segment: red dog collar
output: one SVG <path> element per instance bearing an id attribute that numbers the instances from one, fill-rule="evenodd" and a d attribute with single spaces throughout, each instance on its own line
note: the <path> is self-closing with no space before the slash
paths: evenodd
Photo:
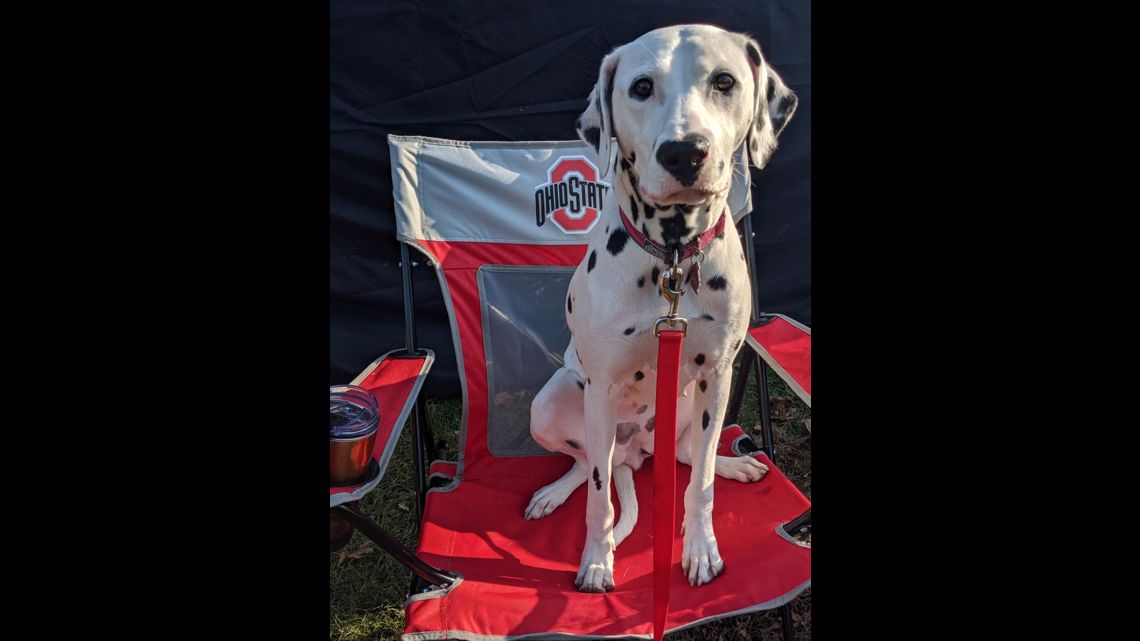
<path id="1" fill-rule="evenodd" d="M 635 227 L 626 214 L 623 208 L 619 207 L 619 211 L 624 227 L 636 244 L 650 254 L 669 264 L 672 259 L 671 251 L 663 245 L 650 239 Z M 726 216 L 723 212 L 716 224 L 686 244 L 681 249 L 680 261 L 688 258 L 700 251 L 716 237 L 724 231 Z"/>

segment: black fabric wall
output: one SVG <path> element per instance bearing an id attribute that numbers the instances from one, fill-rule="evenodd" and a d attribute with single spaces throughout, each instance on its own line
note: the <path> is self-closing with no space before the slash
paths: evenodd
<path id="1" fill-rule="evenodd" d="M 437 2 L 335 0 L 331 5 L 330 128 L 330 384 L 347 382 L 378 355 L 403 345 L 403 307 L 386 134 L 393 133 L 471 140 L 575 140 L 573 125 L 595 81 L 601 58 L 614 48 L 660 26 L 703 22 L 754 35 L 766 58 L 800 98 L 798 112 L 781 136 L 780 147 L 764 171 L 753 170 L 754 226 L 762 307 L 811 324 L 810 141 L 811 106 L 810 1 L 673 2 L 612 0 L 602 3 L 533 1 L 479 2 L 468 0 Z M 452 340 L 437 279 L 418 252 L 413 251 L 418 342 L 434 350 L 438 360 L 426 385 L 429 395 L 459 394 Z"/>

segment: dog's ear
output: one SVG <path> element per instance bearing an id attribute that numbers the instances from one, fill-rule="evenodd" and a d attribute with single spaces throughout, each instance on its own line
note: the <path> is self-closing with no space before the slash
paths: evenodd
<path id="1" fill-rule="evenodd" d="M 758 44 L 750 38 L 745 38 L 745 50 L 754 80 L 754 104 L 753 121 L 747 136 L 748 149 L 752 164 L 761 169 L 766 163 L 777 146 L 777 138 L 793 115 L 798 105 L 798 98 L 787 86 L 780 77 L 762 58 Z"/>
<path id="2" fill-rule="evenodd" d="M 586 109 L 577 120 L 576 127 L 579 137 L 593 146 L 597 150 L 602 179 L 609 173 L 613 152 L 610 138 L 616 135 L 613 129 L 612 104 L 614 79 L 619 61 L 619 51 L 615 50 L 604 58 L 601 65 L 597 82 L 589 97 L 589 103 Z"/>

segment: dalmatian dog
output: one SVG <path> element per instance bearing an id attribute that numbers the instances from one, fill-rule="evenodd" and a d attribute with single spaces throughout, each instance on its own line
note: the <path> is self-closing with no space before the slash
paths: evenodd
<path id="1" fill-rule="evenodd" d="M 743 248 L 726 205 L 735 159 L 743 145 L 754 166 L 764 167 L 798 100 L 764 59 L 756 40 L 704 24 L 658 28 L 605 56 L 586 109 L 576 124 L 579 135 L 596 149 L 602 176 L 615 172 L 601 218 L 589 235 L 586 256 L 571 278 L 565 312 L 571 335 L 562 366 L 535 397 L 531 410 L 531 434 L 544 448 L 573 456 L 574 464 L 562 478 L 536 492 L 523 516 L 540 519 L 555 510 L 581 483 L 587 483 L 586 539 L 575 585 L 583 592 L 603 592 L 614 588 L 614 548 L 633 528 L 637 511 L 631 475 L 653 452 L 657 343 L 653 327 L 669 306 L 659 290 L 659 280 L 668 263 L 661 257 L 701 250 L 682 262 L 687 291 L 680 301 L 679 315 L 688 319 L 678 393 L 677 459 L 693 469 L 684 497 L 682 568 L 692 586 L 708 583 L 724 569 L 712 525 L 714 474 L 744 482 L 760 481 L 768 468 L 751 457 L 718 457 L 716 450 L 729 396 L 732 363 L 742 345 L 750 318 L 750 281 Z M 609 490 L 613 476 L 623 517 L 616 526 Z M 665 250 L 654 256 L 648 245 Z"/>

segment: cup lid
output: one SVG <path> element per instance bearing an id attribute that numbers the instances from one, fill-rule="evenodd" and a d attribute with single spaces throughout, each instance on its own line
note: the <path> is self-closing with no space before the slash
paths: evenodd
<path id="1" fill-rule="evenodd" d="M 354 385 L 330 385 L 330 438 L 345 439 L 363 436 L 376 429 L 379 420 L 378 403 L 374 394 L 368 390 Z"/>

